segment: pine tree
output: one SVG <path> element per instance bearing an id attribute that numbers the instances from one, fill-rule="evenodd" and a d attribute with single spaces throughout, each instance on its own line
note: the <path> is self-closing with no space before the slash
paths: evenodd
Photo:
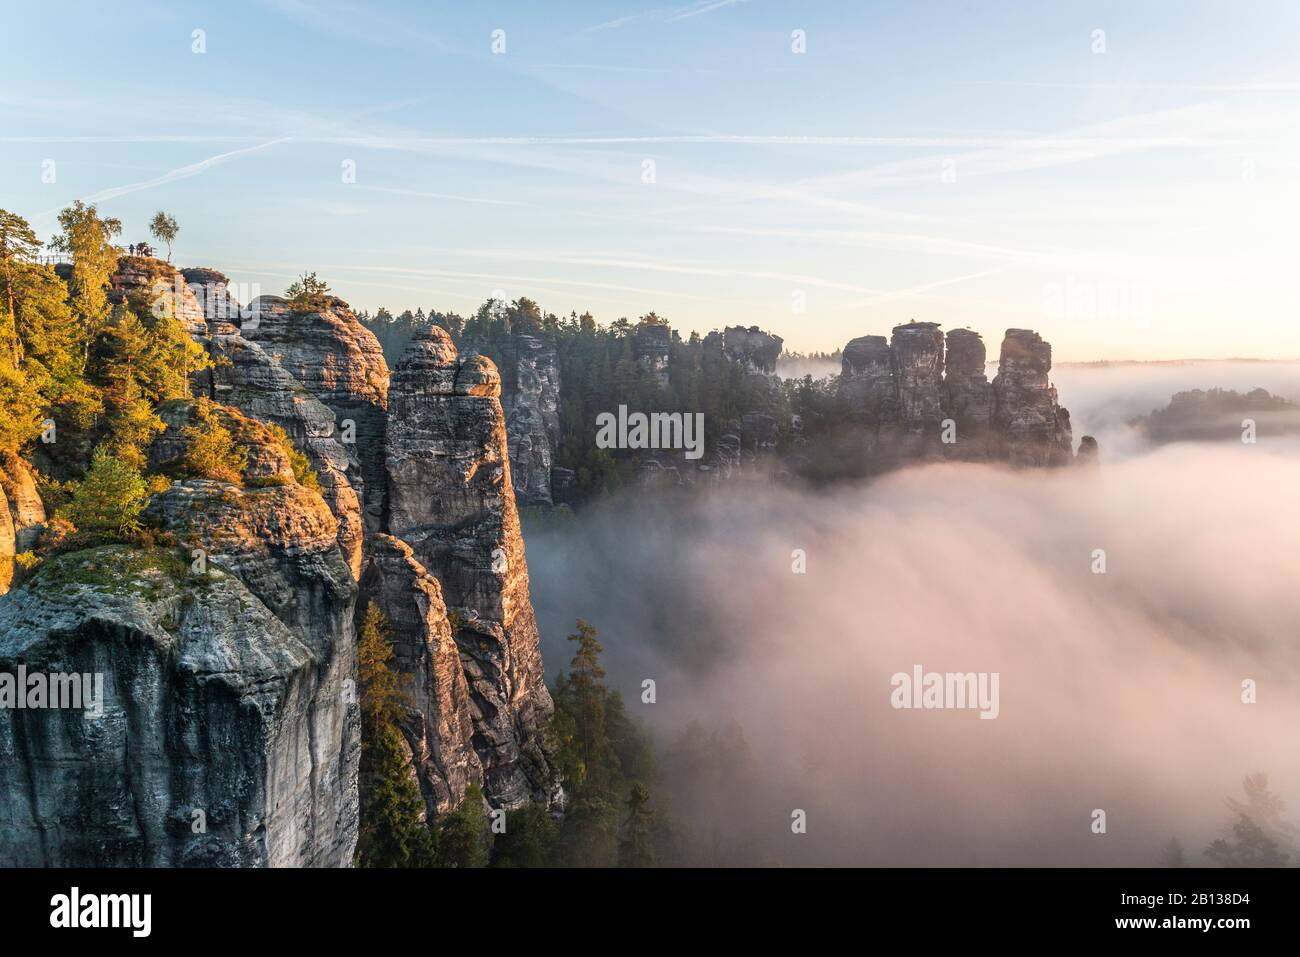
<path id="1" fill-rule="evenodd" d="M 1291 858 L 1296 847 L 1297 827 L 1282 816 L 1287 808 L 1282 798 L 1270 791 L 1268 774 L 1259 771 L 1244 778 L 1245 803 L 1229 797 L 1225 802 L 1234 817 L 1224 837 L 1212 841 L 1203 852 L 1215 863 L 1224 867 L 1283 867 Z"/>
<path id="2" fill-rule="evenodd" d="M 493 836 L 484 809 L 484 797 L 479 785 L 471 783 L 459 807 L 440 820 L 437 850 L 437 863 L 439 867 L 454 868 L 485 868 L 490 860 Z"/>
<path id="3" fill-rule="evenodd" d="M 11 364 L 16 368 L 22 364 L 23 355 L 19 326 L 18 301 L 17 288 L 20 265 L 33 259 L 39 251 L 40 244 L 29 224 L 20 216 L 0 208 L 0 282 L 3 286 L 3 297 L 0 301 L 0 308 L 3 308 L 8 334 Z"/>
<path id="4" fill-rule="evenodd" d="M 606 747 L 604 732 L 604 702 L 605 692 L 603 681 L 606 673 L 600 663 L 600 655 L 603 650 L 597 639 L 597 629 L 579 617 L 576 622 L 577 632 L 568 636 L 568 640 L 577 643 L 578 647 L 572 660 L 569 678 L 577 706 L 575 716 L 577 736 L 588 780 L 598 784 L 603 782 L 603 764 Z"/>
<path id="5" fill-rule="evenodd" d="M 536 802 L 531 802 L 506 814 L 506 832 L 496 835 L 492 853 L 492 867 L 543 867 L 551 865 L 558 838 L 559 828 L 544 805 Z"/>
<path id="6" fill-rule="evenodd" d="M 1171 838 L 1162 851 L 1160 865 L 1169 868 L 1184 868 L 1189 866 L 1182 843 L 1176 838 Z"/>
<path id="7" fill-rule="evenodd" d="M 238 448 L 230 431 L 219 421 L 208 400 L 204 399 L 198 403 L 196 412 L 197 424 L 185 427 L 182 433 L 188 441 L 184 462 L 187 473 L 205 478 L 236 484 L 242 484 L 242 473 L 249 463 L 247 450 Z"/>
<path id="8" fill-rule="evenodd" d="M 560 842 L 560 858 L 565 865 L 571 867 L 610 867 L 617 864 L 619 816 L 617 808 L 601 797 L 579 797 L 574 800 L 563 823 Z"/>
<path id="9" fill-rule="evenodd" d="M 147 501 L 146 484 L 139 470 L 101 446 L 95 450 L 90 469 L 83 480 L 75 485 L 70 501 L 60 511 L 62 517 L 73 523 L 82 535 L 94 541 L 119 539 L 140 530 L 139 517 Z"/>
<path id="10" fill-rule="evenodd" d="M 322 310 L 329 305 L 331 292 L 329 286 L 317 277 L 315 272 L 301 274 L 285 291 L 285 297 L 290 300 L 295 309 L 302 311 Z"/>
<path id="11" fill-rule="evenodd" d="M 359 763 L 361 812 L 356 864 L 367 867 L 430 867 L 436 860 L 436 836 L 425 820 L 426 809 L 403 748 L 399 724 L 409 700 L 392 665 L 394 654 L 386 618 L 373 603 L 368 603 L 359 636 L 358 649 L 362 720 L 362 751 Z"/>
<path id="12" fill-rule="evenodd" d="M 60 212 L 58 218 L 63 232 L 50 243 L 52 247 L 70 254 L 73 264 L 71 280 L 69 284 L 70 298 L 74 310 L 92 339 L 109 319 L 110 313 L 106 290 L 117 263 L 118 251 L 111 242 L 121 231 L 121 221 L 111 218 L 101 219 L 94 205 L 87 206 L 79 200 Z"/>
<path id="13" fill-rule="evenodd" d="M 651 793 L 639 782 L 633 782 L 627 801 L 628 816 L 623 826 L 623 836 L 619 839 L 618 860 L 619 867 L 650 867 L 655 862 L 651 833 L 653 813 L 649 806 Z"/>

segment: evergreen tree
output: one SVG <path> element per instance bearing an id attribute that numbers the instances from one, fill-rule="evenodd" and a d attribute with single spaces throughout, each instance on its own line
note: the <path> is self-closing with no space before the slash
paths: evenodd
<path id="1" fill-rule="evenodd" d="M 1162 851 L 1160 863 L 1162 867 L 1173 868 L 1183 868 L 1189 866 L 1182 843 L 1176 838 L 1171 838 Z"/>
<path id="2" fill-rule="evenodd" d="M 196 410 L 197 423 L 182 429 L 188 444 L 184 462 L 187 473 L 200 477 L 242 485 L 242 474 L 248 463 L 247 450 L 238 448 L 230 431 L 220 421 L 213 411 L 209 400 L 201 398 Z"/>
<path id="3" fill-rule="evenodd" d="M 107 293 L 108 284 L 116 267 L 119 253 L 111 242 L 121 231 L 121 221 L 111 218 L 100 219 L 95 205 L 88 206 L 79 200 L 60 212 L 58 218 L 63 232 L 51 242 L 51 246 L 70 255 L 73 265 L 69 291 L 73 310 L 87 331 L 89 340 L 94 337 L 108 320 L 110 315 Z"/>
<path id="4" fill-rule="evenodd" d="M 627 801 L 628 816 L 623 826 L 623 835 L 618 841 L 618 863 L 620 867 L 648 867 L 653 865 L 655 858 L 651 832 L 653 812 L 650 808 L 650 794 L 647 788 L 639 782 L 635 782 L 631 787 Z"/>
<path id="5" fill-rule="evenodd" d="M 577 706 L 575 714 L 576 733 L 588 781 L 595 779 L 597 784 L 603 783 L 603 764 L 607 747 L 604 725 L 605 715 L 605 691 L 603 683 L 605 672 L 598 658 L 603 650 L 597 639 L 597 630 L 580 617 L 576 622 L 577 632 L 568 636 L 568 640 L 576 642 L 578 646 L 571 663 L 569 680 Z"/>
<path id="6" fill-rule="evenodd" d="M 455 811 L 444 816 L 440 822 L 437 851 L 437 863 L 439 867 L 460 868 L 477 868 L 486 867 L 490 859 L 493 838 L 487 816 L 484 811 L 485 803 L 482 791 L 478 784 L 470 784 L 460 805 Z"/>
<path id="7" fill-rule="evenodd" d="M 83 536 L 95 541 L 120 539 L 140 530 L 139 517 L 147 501 L 146 483 L 139 470 L 101 446 L 95 451 L 90 468 L 83 480 L 75 485 L 70 500 L 60 511 L 60 517 L 70 521 Z"/>
<path id="8" fill-rule="evenodd" d="M 18 296 L 17 291 L 20 264 L 26 264 L 39 253 L 40 244 L 33 230 L 23 218 L 0 208 L 0 282 L 3 286 L 3 297 L 0 302 L 7 328 L 11 363 L 16 368 L 21 364 L 23 357 L 17 305 Z"/>
<path id="9" fill-rule="evenodd" d="M 558 839 L 559 829 L 544 804 L 531 802 L 506 814 L 506 832 L 497 835 L 492 849 L 492 867 L 543 867 L 552 865 Z"/>
<path id="10" fill-rule="evenodd" d="M 616 865 L 618 858 L 618 841 L 619 815 L 616 807 L 601 797 L 578 797 L 573 801 L 564 821 L 560 841 L 560 859 L 567 867 L 611 867 Z"/>
<path id="11" fill-rule="evenodd" d="M 322 310 L 330 305 L 331 291 L 328 285 L 317 277 L 315 272 L 301 274 L 285 291 L 285 296 L 298 311 Z"/>
<path id="12" fill-rule="evenodd" d="M 1212 841 L 1204 852 L 1215 864 L 1225 867 L 1283 867 L 1293 857 L 1296 846 L 1297 827 L 1283 818 L 1286 806 L 1282 798 L 1270 791 L 1268 774 L 1260 772 L 1246 777 L 1242 785 L 1247 798 L 1244 802 L 1229 797 L 1225 802 L 1234 817 L 1224 837 Z"/>
<path id="13" fill-rule="evenodd" d="M 361 814 L 356 863 L 366 867 L 431 867 L 436 861 L 436 836 L 426 822 L 424 802 L 415 783 L 402 744 L 399 724 L 409 700 L 392 665 L 394 656 L 386 618 L 373 603 L 368 603 L 359 635 L 358 650 L 358 674 L 361 692 L 362 746 L 359 769 Z"/>

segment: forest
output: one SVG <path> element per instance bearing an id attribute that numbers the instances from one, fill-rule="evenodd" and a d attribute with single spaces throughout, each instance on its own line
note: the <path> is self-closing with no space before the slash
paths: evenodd
<path id="1" fill-rule="evenodd" d="M 418 309 L 395 315 L 385 308 L 358 316 L 379 340 L 391 368 L 418 327 L 433 323 L 447 330 L 460 350 L 470 349 L 490 357 L 503 371 L 503 388 L 509 389 L 510 363 L 503 362 L 509 337 L 528 334 L 554 344 L 560 384 L 559 434 L 554 465 L 575 472 L 578 501 L 617 490 L 633 480 L 635 457 L 596 446 L 596 416 L 625 404 L 630 412 L 664 412 L 703 413 L 707 423 L 737 425 L 744 414 L 761 413 L 776 420 L 776 451 L 783 453 L 802 445 L 811 460 L 802 473 L 812 480 L 837 478 L 845 463 L 818 449 L 818 440 L 832 439 L 851 420 L 851 411 L 835 391 L 834 380 L 807 375 L 796 379 L 750 375 L 742 365 L 707 350 L 698 331 L 684 339 L 677 329 L 670 330 L 665 382 L 645 363 L 637 361 L 637 335 L 647 326 L 668 326 L 668 321 L 651 311 L 634 321 L 622 316 L 607 324 L 598 323 L 590 312 L 562 317 L 543 311 L 534 300 L 522 297 L 510 303 L 489 299 L 468 319 L 455 313 Z M 705 429 L 706 456 L 712 453 L 722 430 L 713 426 Z M 837 354 L 811 356 L 823 360 L 838 358 Z"/>

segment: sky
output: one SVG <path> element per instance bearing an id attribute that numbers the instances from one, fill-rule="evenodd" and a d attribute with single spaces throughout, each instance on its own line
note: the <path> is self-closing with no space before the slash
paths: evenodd
<path id="1" fill-rule="evenodd" d="M 487 298 L 530 297 L 555 314 L 591 311 L 602 323 L 655 311 L 683 332 L 755 324 L 784 337 L 787 350 L 828 351 L 915 318 L 981 331 L 993 354 L 1006 327 L 1034 327 L 1053 343 L 1057 360 L 1300 357 L 1300 282 L 1295 281 L 1300 185 L 1300 5 L 1290 0 L 1091 3 L 782 3 L 766 0 L 599 3 L 360 3 L 349 0 L 234 0 L 226 3 L 66 2 L 57 7 L 1 0 L 0 207 L 22 214 L 48 239 L 58 210 L 79 197 L 124 222 L 123 242 L 145 241 L 151 214 L 163 208 L 180 221 L 175 262 L 219 268 L 244 290 L 278 294 L 299 272 L 314 270 L 357 309 L 472 311 Z"/>

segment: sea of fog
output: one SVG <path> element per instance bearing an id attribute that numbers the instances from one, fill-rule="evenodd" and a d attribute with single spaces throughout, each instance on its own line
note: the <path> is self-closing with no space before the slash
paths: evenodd
<path id="1" fill-rule="evenodd" d="M 720 863 L 947 865 L 1150 865 L 1176 836 L 1195 865 L 1229 820 L 1223 799 L 1240 795 L 1243 776 L 1261 770 L 1300 817 L 1300 447 L 1292 440 L 1146 447 L 1126 423 L 1187 388 L 1262 388 L 1300 400 L 1298 364 L 1204 364 L 1057 368 L 1053 378 L 1080 434 L 1095 434 L 1103 447 L 1100 471 L 1016 472 L 988 466 L 944 465 L 908 469 L 863 485 L 816 493 L 766 486 L 733 487 L 713 495 L 642 497 L 631 491 L 583 510 L 570 523 L 525 528 L 532 587 L 549 675 L 568 664 L 574 618 L 584 617 L 598 627 L 610 680 L 669 755 L 691 722 L 735 745 L 714 768 L 667 766 L 657 793 Z M 998 673 L 1000 708 L 992 721 L 969 709 L 899 709 L 891 706 L 892 677 L 920 666 L 927 672 Z M 795 808 L 807 812 L 807 834 L 790 833 Z M 643 680 L 655 680 L 656 703 L 641 703 Z M 1258 688 L 1255 704 L 1241 701 L 1246 679 Z M 1095 811 L 1105 811 L 1106 833 L 1094 833 Z M 794 572 L 796 549 L 806 556 L 806 572 Z"/>

